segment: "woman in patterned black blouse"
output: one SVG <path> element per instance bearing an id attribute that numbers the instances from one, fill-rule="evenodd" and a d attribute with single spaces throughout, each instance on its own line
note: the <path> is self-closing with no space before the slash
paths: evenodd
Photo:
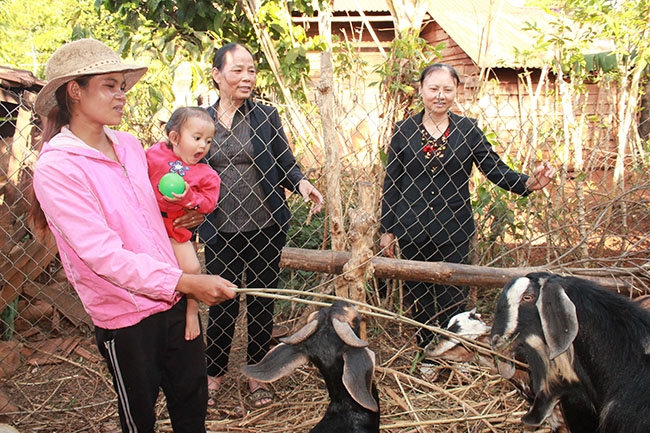
<path id="1" fill-rule="evenodd" d="M 497 155 L 474 119 L 452 113 L 450 109 L 455 100 L 460 79 L 456 71 L 450 66 L 438 63 L 429 66 L 421 73 L 419 91 L 424 107 L 423 111 L 396 124 L 388 154 L 388 161 L 383 189 L 380 246 L 387 257 L 395 257 L 395 245 L 400 246 L 401 258 L 409 260 L 468 263 L 470 241 L 475 232 L 469 189 L 471 173 L 474 165 L 492 182 L 504 189 L 522 195 L 527 195 L 546 186 L 555 177 L 555 169 L 547 163 L 539 165 L 531 176 L 511 170 Z M 467 288 L 412 281 L 405 281 L 406 302 L 415 321 L 426 324 L 438 323 L 445 326 L 450 318 L 464 309 Z M 418 334 L 418 344 L 423 348 L 432 341 L 433 334 L 423 328 Z"/>

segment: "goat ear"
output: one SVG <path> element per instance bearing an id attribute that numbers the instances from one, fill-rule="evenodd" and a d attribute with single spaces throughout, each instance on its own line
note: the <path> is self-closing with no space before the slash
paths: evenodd
<path id="1" fill-rule="evenodd" d="M 348 345 L 352 347 L 359 348 L 367 347 L 369 343 L 361 339 L 355 334 L 351 327 L 347 322 L 343 322 L 333 317 L 332 320 L 333 327 L 340 338 Z"/>
<path id="2" fill-rule="evenodd" d="M 367 348 L 350 348 L 343 354 L 344 366 L 342 381 L 344 385 L 354 400 L 365 408 L 374 412 L 378 412 L 379 408 L 378 403 L 372 395 L 372 387 L 375 364 L 375 356 L 374 352 Z"/>
<path id="3" fill-rule="evenodd" d="M 308 357 L 304 354 L 298 351 L 294 346 L 281 343 L 268 352 L 259 363 L 252 365 L 247 365 L 241 368 L 242 373 L 253 379 L 264 382 L 271 382 L 291 374 L 295 369 L 308 362 Z"/>
<path id="4" fill-rule="evenodd" d="M 295 333 L 290 336 L 279 339 L 283 343 L 294 345 L 304 341 L 315 332 L 318 326 L 318 322 L 316 318 L 312 318 L 308 323 L 301 328 Z"/>
<path id="5" fill-rule="evenodd" d="M 553 359 L 570 348 L 578 332 L 579 328 L 575 306 L 556 277 L 544 282 L 540 288 L 540 294 L 536 306 L 540 316 L 544 337 L 550 349 L 550 358 Z"/>

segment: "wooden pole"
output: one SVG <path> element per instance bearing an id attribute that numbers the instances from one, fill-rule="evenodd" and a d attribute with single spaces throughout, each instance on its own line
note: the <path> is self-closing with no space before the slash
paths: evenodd
<path id="1" fill-rule="evenodd" d="M 372 245 L 372 235 L 377 221 L 373 214 L 372 185 L 368 182 L 359 182 L 359 203 L 357 208 L 349 211 L 350 217 L 350 228 L 348 232 L 351 248 L 349 259 L 342 267 L 342 279 L 345 283 L 336 287 L 336 295 L 366 303 L 365 288 L 366 284 L 373 273 L 371 260 L 373 256 Z"/>
<path id="2" fill-rule="evenodd" d="M 350 241 L 351 251 L 348 261 L 343 265 L 340 279 L 346 283 L 336 285 L 336 295 L 360 302 L 366 303 L 366 285 L 373 272 L 373 266 L 371 260 L 373 256 L 372 245 L 373 234 L 377 222 L 373 212 L 373 205 L 372 184 L 368 182 L 359 182 L 359 193 L 358 208 L 350 210 L 350 228 L 348 232 L 348 237 Z M 360 338 L 366 341 L 366 323 L 363 319 L 360 325 Z"/>
<path id="3" fill-rule="evenodd" d="M 426 262 L 395 259 L 380 257 L 372 257 L 370 261 L 376 277 L 390 279 L 430 282 L 449 285 L 466 286 L 472 286 L 484 288 L 502 288 L 512 278 L 523 276 L 530 272 L 543 271 L 553 272 L 553 270 L 537 267 L 501 268 L 439 262 Z M 331 274 L 343 274 L 344 265 L 350 260 L 350 253 L 342 251 L 298 249 L 298 248 L 285 247 L 282 252 L 280 266 L 289 269 L 310 271 Z M 609 289 L 618 291 L 628 295 L 632 289 L 627 283 L 618 280 L 596 277 L 584 276 L 582 277 L 596 282 Z"/>

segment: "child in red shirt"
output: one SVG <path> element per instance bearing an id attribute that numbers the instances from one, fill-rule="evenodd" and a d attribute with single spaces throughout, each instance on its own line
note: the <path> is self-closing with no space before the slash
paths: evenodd
<path id="1" fill-rule="evenodd" d="M 191 240 L 192 232 L 185 228 L 175 227 L 172 221 L 185 214 L 187 210 L 194 210 L 202 214 L 208 214 L 215 209 L 219 195 L 221 181 L 219 175 L 208 164 L 199 163 L 208 152 L 215 132 L 214 122 L 206 110 L 199 107 L 182 107 L 175 110 L 168 121 L 165 129 L 169 140 L 159 142 L 147 150 L 148 171 L 171 243 L 181 270 L 188 273 L 201 273 L 201 266 Z M 192 340 L 200 334 L 198 314 L 198 301 L 188 296 L 187 305 L 185 339 Z M 176 173 L 183 177 L 186 189 L 180 194 L 173 193 L 173 198 L 160 193 L 159 186 L 161 178 L 167 173 Z"/>

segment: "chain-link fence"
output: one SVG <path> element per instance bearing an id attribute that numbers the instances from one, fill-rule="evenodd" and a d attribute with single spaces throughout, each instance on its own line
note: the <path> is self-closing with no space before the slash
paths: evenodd
<path id="1" fill-rule="evenodd" d="M 479 119 L 476 127 L 453 115 L 448 130 L 428 138 L 419 126 L 404 125 L 397 133 L 405 144 L 388 150 L 393 125 L 386 123 L 380 94 L 369 92 L 361 96 L 349 89 L 336 95 L 335 128 L 337 167 L 328 166 L 325 153 L 297 124 L 285 121 L 284 128 L 301 171 L 326 197 L 325 210 L 313 215 L 299 194 L 286 194 L 290 219 L 285 239 L 283 221 L 265 199 L 271 171 L 253 169 L 254 143 L 241 137 L 268 137 L 268 118 L 252 123 L 250 111 L 229 128 L 218 128 L 218 146 L 208 159 L 225 184 L 217 211 L 203 224 L 197 249 L 207 272 L 218 274 L 251 289 L 285 288 L 286 296 L 269 297 L 247 295 L 216 307 L 200 309 L 206 336 L 209 373 L 238 381 L 237 365 L 259 360 L 267 347 L 295 328 L 317 294 L 332 293 L 336 275 L 315 272 L 307 260 L 302 269 L 279 267 L 283 246 L 320 251 L 326 259 L 337 230 L 345 233 L 358 202 L 360 182 L 370 182 L 374 196 L 372 254 L 379 257 L 379 221 L 384 217 L 384 229 L 399 235 L 399 257 L 410 260 L 443 261 L 501 268 L 543 266 L 555 271 L 619 281 L 633 295 L 648 291 L 647 264 L 650 186 L 646 167 L 645 142 L 631 140 L 624 153 L 617 148 L 616 91 L 596 90 L 610 103 L 601 105 L 586 120 L 568 125 L 552 95 L 539 111 L 522 110 L 522 99 L 504 97 L 494 86 L 486 86 L 483 95 L 461 98 L 453 111 Z M 0 115 L 2 180 L 2 281 L 0 307 L 0 414 L 25 431 L 115 431 L 119 428 L 112 385 L 94 345 L 92 324 L 62 271 L 54 245 L 35 241 L 28 224 L 29 188 L 39 127 L 32 119 L 29 91 L 15 90 L 19 104 L 3 104 Z M 489 314 L 496 290 L 477 284 L 458 287 L 371 277 L 365 284 L 367 304 L 434 325 L 471 303 Z M 416 338 L 419 328 L 396 320 L 368 319 L 368 336 L 378 351 L 378 364 L 385 375 L 398 365 L 410 376 L 420 347 L 436 337 L 433 331 Z M 255 422 L 238 413 L 226 385 L 218 404 L 222 411 L 210 417 L 217 431 L 256 431 Z M 530 174 L 542 159 L 558 168 L 559 177 L 547 189 L 526 196 L 521 177 L 496 161 L 494 149 L 512 169 Z M 440 412 L 412 413 L 405 402 L 386 409 L 396 417 L 383 423 L 389 431 L 417 431 L 394 420 L 439 420 Z M 502 405 L 479 409 L 502 431 L 518 431 L 517 419 L 501 420 Z M 310 121 L 312 131 L 320 131 L 322 111 L 316 105 L 302 116 Z M 478 149 L 466 150 L 484 132 L 487 138 Z M 292 162 L 288 148 L 273 156 Z M 391 190 L 381 206 L 384 180 Z M 380 391 L 383 398 L 399 399 L 392 393 Z M 240 430 L 228 430 L 233 417 Z M 403 376 L 391 372 L 398 385 Z M 164 137 L 162 128 L 151 136 Z M 520 194 L 509 193 L 494 183 Z M 352 240 L 343 240 L 347 250 Z"/>

